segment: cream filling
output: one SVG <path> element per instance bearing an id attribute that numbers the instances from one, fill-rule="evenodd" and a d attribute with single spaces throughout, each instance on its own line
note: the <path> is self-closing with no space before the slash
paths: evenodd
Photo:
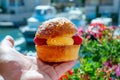
<path id="1" fill-rule="evenodd" d="M 60 36 L 62 37 L 58 37 L 47 39 L 47 45 L 73 45 L 74 41 L 72 38 L 73 37 L 64 36 Z"/>

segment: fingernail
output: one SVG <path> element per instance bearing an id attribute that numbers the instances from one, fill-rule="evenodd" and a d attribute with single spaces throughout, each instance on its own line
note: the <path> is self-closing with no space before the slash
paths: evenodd
<path id="1" fill-rule="evenodd" d="M 15 40 L 9 35 L 8 35 L 3 39 L 7 39 L 13 42 Z"/>
<path id="2" fill-rule="evenodd" d="M 12 36 L 8 35 L 4 38 L 6 39 L 11 38 L 11 37 Z"/>

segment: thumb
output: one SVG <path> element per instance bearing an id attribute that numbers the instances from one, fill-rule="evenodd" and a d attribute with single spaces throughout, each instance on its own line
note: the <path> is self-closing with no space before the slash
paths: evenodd
<path id="1" fill-rule="evenodd" d="M 14 39 L 10 36 L 8 35 L 2 40 L 1 45 L 11 47 L 11 49 L 14 45 Z"/>

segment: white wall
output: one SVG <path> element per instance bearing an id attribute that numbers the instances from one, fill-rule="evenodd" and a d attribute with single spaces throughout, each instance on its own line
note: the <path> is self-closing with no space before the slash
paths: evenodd
<path id="1" fill-rule="evenodd" d="M 40 5 L 50 5 L 51 4 L 51 0 L 38 0 L 40 1 Z"/>
<path id="2" fill-rule="evenodd" d="M 119 3 L 119 0 L 113 0 L 113 5 L 112 6 L 108 5 L 101 5 L 99 6 L 99 10 L 100 14 L 102 12 L 113 12 L 111 13 L 115 12 L 113 13 L 118 13 L 119 5 L 118 7 Z M 89 8 L 91 8 L 91 6 L 93 7 L 93 6 L 96 7 L 95 5 L 90 5 L 89 7 L 89 5 L 85 5 Z"/>
<path id="3" fill-rule="evenodd" d="M 36 6 L 35 1 L 36 0 L 24 0 L 26 10 L 29 11 L 33 11 L 35 6 Z"/>
<path id="4" fill-rule="evenodd" d="M 32 13 L 21 13 L 23 14 L 18 15 L 20 14 L 11 15 L 13 14 L 0 14 L 0 21 L 9 21 L 7 22 L 11 21 L 16 22 L 24 21 L 22 20 L 26 19 L 30 17 Z"/>
<path id="5" fill-rule="evenodd" d="M 113 6 L 106 6 L 108 5 L 104 6 L 100 6 L 100 12 L 104 12 L 103 11 L 114 13 L 112 12 L 117 13 L 118 13 L 119 5 L 119 0 L 113 0 Z"/>
<path id="6" fill-rule="evenodd" d="M 49 5 L 50 4 L 50 0 L 24 0 L 26 9 L 29 11 L 33 11 L 35 8 L 35 6 L 40 5 Z"/>
<path id="7" fill-rule="evenodd" d="M 100 6 L 99 9 L 100 14 L 101 13 L 105 12 L 106 13 L 111 13 L 116 12 L 114 10 L 114 6 L 109 6 L 105 5 L 107 6 Z"/>
<path id="8" fill-rule="evenodd" d="M 114 0 L 114 10 L 112 11 L 117 12 L 118 12 L 119 8 L 120 8 L 119 3 L 120 5 L 120 1 L 118 0 Z"/>

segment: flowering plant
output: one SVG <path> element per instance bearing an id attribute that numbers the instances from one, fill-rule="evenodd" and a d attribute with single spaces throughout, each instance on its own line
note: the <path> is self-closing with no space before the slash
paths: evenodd
<path id="1" fill-rule="evenodd" d="M 114 35 L 114 34 L 117 29 L 118 28 L 112 27 L 107 27 L 102 24 L 97 23 L 95 24 L 90 24 L 86 30 L 84 31 L 81 29 L 79 29 L 78 34 L 81 36 L 83 36 L 83 41 L 80 52 L 80 67 L 75 69 L 71 70 L 72 72 L 72 76 L 69 72 L 69 71 L 65 74 L 66 76 L 66 78 L 61 78 L 61 80 L 120 80 L 120 42 L 119 37 L 120 35 Z"/>

